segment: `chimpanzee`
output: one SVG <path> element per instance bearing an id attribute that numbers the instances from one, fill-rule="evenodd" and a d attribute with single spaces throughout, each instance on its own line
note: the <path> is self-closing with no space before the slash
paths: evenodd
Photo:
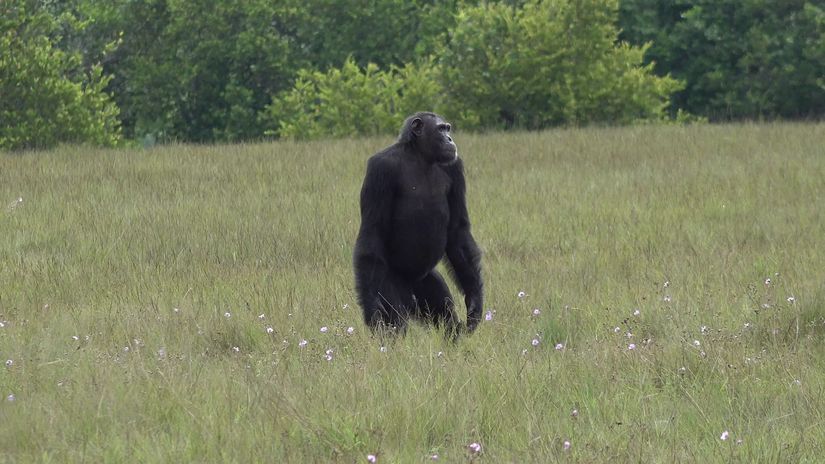
<path id="1" fill-rule="evenodd" d="M 470 222 L 465 200 L 465 181 L 462 162 L 450 133 L 451 125 L 438 115 L 430 112 L 419 112 L 407 118 L 403 125 L 397 142 L 372 156 L 368 161 L 360 198 L 361 224 L 354 251 L 354 267 L 356 288 L 365 322 L 374 332 L 395 331 L 403 333 L 410 318 L 444 327 L 455 336 L 463 327 L 455 311 L 452 296 L 444 280 L 435 268 L 446 254 L 449 270 L 464 294 L 467 311 L 466 331 L 472 332 L 479 323 L 483 304 L 483 287 L 480 261 L 481 253 L 470 231 Z"/>

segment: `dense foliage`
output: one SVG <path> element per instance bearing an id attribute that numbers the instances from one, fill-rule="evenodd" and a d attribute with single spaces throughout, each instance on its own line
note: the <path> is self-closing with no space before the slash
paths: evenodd
<path id="1" fill-rule="evenodd" d="M 513 8 L 504 4 L 488 3 L 461 11 L 449 44 L 441 56 L 444 71 L 442 80 L 452 101 L 451 108 L 456 109 L 476 127 L 512 126 L 538 128 L 559 124 L 601 122 L 627 123 L 642 119 L 658 119 L 667 105 L 670 93 L 679 88 L 679 83 L 668 77 L 659 78 L 652 74 L 650 66 L 641 66 L 645 49 L 616 42 L 616 2 L 601 0 L 546 0 L 527 2 L 522 8 Z"/>
<path id="2" fill-rule="evenodd" d="M 633 43 L 653 43 L 647 54 L 649 62 L 655 62 L 658 73 L 668 73 L 687 82 L 685 89 L 674 96 L 673 105 L 693 113 L 705 115 L 714 119 L 822 117 L 825 113 L 825 4 L 821 1 L 790 0 L 780 2 L 762 0 L 621 0 L 621 14 L 622 38 Z"/>
<path id="3" fill-rule="evenodd" d="M 105 66 L 115 77 L 112 84 L 117 101 L 123 110 L 124 128 L 128 137 L 202 142 L 250 139 L 262 136 L 263 129 L 258 122 L 258 114 L 269 102 L 270 94 L 289 88 L 297 71 L 311 63 L 298 57 L 301 52 L 290 36 L 290 8 L 281 3 L 262 0 L 224 0 L 217 2 L 194 2 L 190 0 L 117 0 L 110 2 L 79 0 L 78 10 L 96 22 L 95 34 L 113 37 L 123 31 L 123 43 Z"/>
<path id="4" fill-rule="evenodd" d="M 0 4 L 0 73 L 2 148 L 48 147 L 60 142 L 115 143 L 120 137 L 147 142 L 173 140 L 203 142 L 249 140 L 268 136 L 299 137 L 384 133 L 395 130 L 409 108 L 441 110 L 465 128 L 539 128 L 557 125 L 599 123 L 621 124 L 673 116 L 680 110 L 713 119 L 821 118 L 825 113 L 825 8 L 819 0 L 790 0 L 779 4 L 765 0 L 579 0 L 443 1 L 220 0 L 206 3 L 189 0 L 9 0 Z"/>
<path id="5" fill-rule="evenodd" d="M 376 64 L 368 64 L 363 70 L 352 59 L 348 59 L 340 69 L 332 68 L 326 73 L 302 70 L 293 89 L 278 96 L 263 117 L 275 128 L 267 134 L 290 138 L 316 138 L 324 136 L 346 137 L 355 134 L 374 135 L 391 133 L 397 130 L 399 125 L 398 117 L 426 108 L 440 111 L 441 90 L 435 75 L 435 69 L 428 63 L 419 66 L 409 65 L 402 68 L 391 66 L 389 71 L 380 71 Z"/>
<path id="6" fill-rule="evenodd" d="M 63 29 L 82 29 L 85 25 L 69 14 L 54 16 L 43 10 L 32 8 L 31 2 L 11 0 L 0 4 L 0 149 L 49 148 L 61 142 L 85 143 L 108 146 L 117 143 L 119 135 L 118 109 L 105 90 L 110 78 L 103 75 L 101 66 L 97 64 L 85 69 L 81 66 L 80 54 L 71 50 L 63 50 L 56 46 Z"/>

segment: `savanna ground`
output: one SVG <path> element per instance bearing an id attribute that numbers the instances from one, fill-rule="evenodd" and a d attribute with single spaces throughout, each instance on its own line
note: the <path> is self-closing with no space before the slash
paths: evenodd
<path id="1" fill-rule="evenodd" d="M 367 157 L 391 139 L 102 151 L 71 147 L 51 152 L 0 156 L 0 361 L 0 462 L 365 462 L 371 453 L 381 462 L 427 462 L 436 453 L 442 462 L 817 462 L 825 453 L 825 124 L 767 124 L 693 127 L 659 126 L 483 135 L 456 134 L 468 177 L 468 199 L 474 234 L 484 252 L 487 320 L 475 334 L 452 344 L 421 326 L 384 347 L 364 329 L 353 293 L 351 253 L 359 221 L 357 200 Z"/>

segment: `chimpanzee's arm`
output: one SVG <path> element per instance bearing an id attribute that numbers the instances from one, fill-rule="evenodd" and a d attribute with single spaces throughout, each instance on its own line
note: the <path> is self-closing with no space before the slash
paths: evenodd
<path id="1" fill-rule="evenodd" d="M 483 284 L 481 274 L 481 253 L 471 233 L 469 216 L 466 205 L 465 193 L 466 189 L 462 160 L 458 159 L 455 163 L 445 167 L 452 180 L 452 185 L 448 198 L 450 209 L 450 219 L 446 254 L 454 276 L 465 297 L 465 303 L 467 310 L 467 327 L 469 331 L 474 330 L 480 321 L 483 305 Z"/>
<path id="2" fill-rule="evenodd" d="M 361 214 L 361 224 L 354 251 L 354 265 L 356 289 L 359 301 L 364 313 L 365 322 L 369 325 L 376 318 L 381 316 L 374 313 L 382 308 L 378 293 L 389 271 L 389 263 L 387 257 L 387 242 L 390 233 L 396 177 L 393 168 L 387 160 L 376 156 L 368 161 L 367 170 L 361 192 L 360 204 Z"/>

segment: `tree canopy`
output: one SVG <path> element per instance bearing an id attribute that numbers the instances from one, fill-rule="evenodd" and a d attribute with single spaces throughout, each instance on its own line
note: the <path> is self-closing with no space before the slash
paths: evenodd
<path id="1" fill-rule="evenodd" d="M 672 118 L 685 112 L 712 120 L 820 118 L 825 114 L 825 8 L 820 1 L 792 0 L 779 3 L 762 0 L 580 0 L 441 1 L 217 0 L 208 3 L 189 0 L 66 0 L 6 0 L 0 8 L 0 149 L 47 148 L 59 143 L 115 144 L 125 142 L 180 141 L 203 142 L 251 140 L 267 137 L 308 138 L 394 132 L 406 114 L 419 109 L 438 110 L 465 128 L 538 128 L 575 124 L 622 124 Z"/>

